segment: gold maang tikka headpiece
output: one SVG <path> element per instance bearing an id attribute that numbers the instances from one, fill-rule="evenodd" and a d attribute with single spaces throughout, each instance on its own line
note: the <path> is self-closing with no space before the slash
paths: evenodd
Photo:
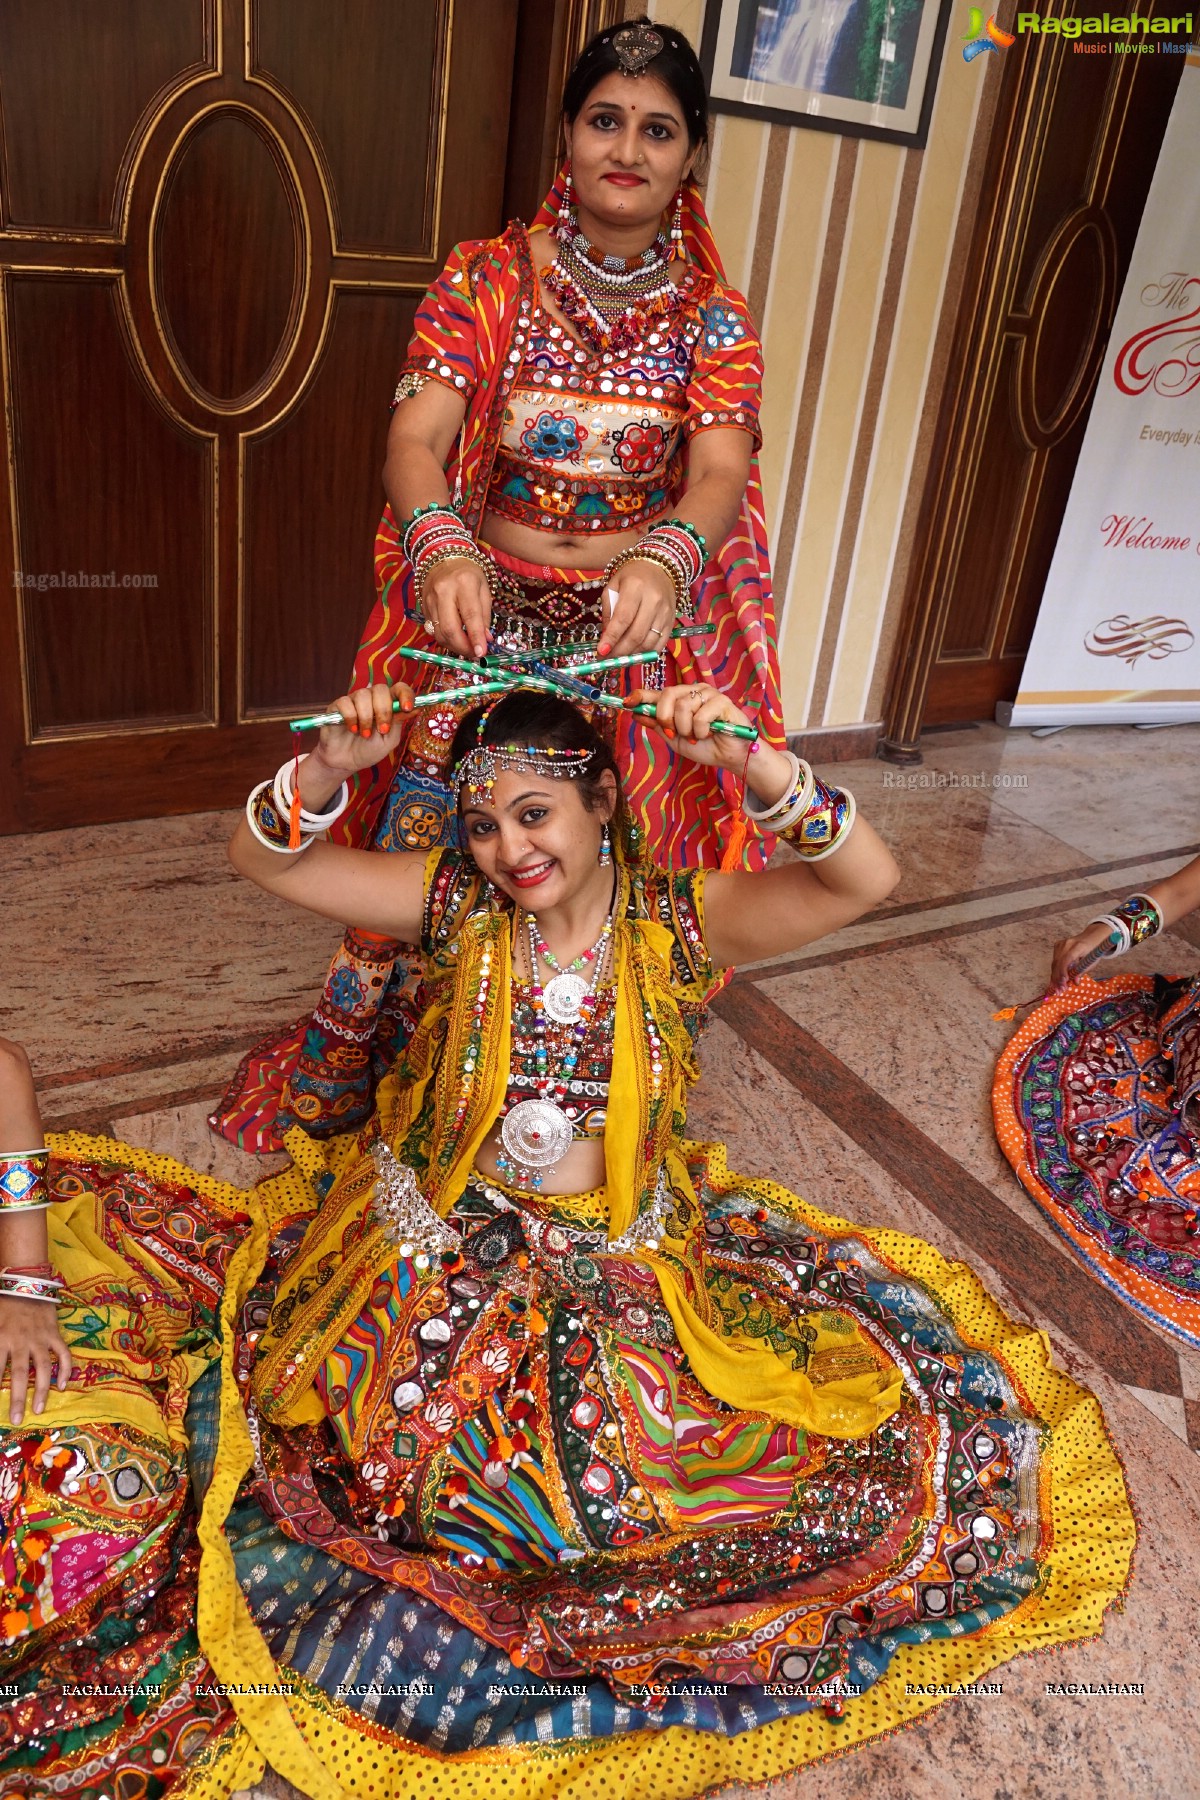
<path id="1" fill-rule="evenodd" d="M 662 34 L 652 26 L 645 24 L 639 24 L 626 27 L 616 32 L 611 41 L 614 52 L 623 73 L 632 77 L 644 73 L 650 62 L 664 49 L 665 41 Z"/>

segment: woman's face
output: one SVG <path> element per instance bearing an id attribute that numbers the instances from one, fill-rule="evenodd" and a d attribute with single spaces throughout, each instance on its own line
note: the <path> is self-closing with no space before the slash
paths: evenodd
<path id="1" fill-rule="evenodd" d="M 465 789 L 461 811 L 467 845 L 482 874 L 529 913 L 538 913 L 585 894 L 589 885 L 607 885 L 612 877 L 598 863 L 602 828 L 611 815 L 616 788 L 610 772 L 601 776 L 603 791 L 599 808 L 593 812 L 586 808 L 577 782 L 568 777 L 545 778 L 535 774 L 501 770 L 497 773 L 490 804 Z"/>
<path id="2" fill-rule="evenodd" d="M 673 201 L 681 181 L 690 171 L 696 155 L 689 143 L 682 108 L 670 89 L 652 76 L 629 77 L 618 73 L 604 77 L 592 90 L 566 134 L 573 183 L 579 207 L 601 228 L 605 225 L 643 225 L 650 231 Z"/>

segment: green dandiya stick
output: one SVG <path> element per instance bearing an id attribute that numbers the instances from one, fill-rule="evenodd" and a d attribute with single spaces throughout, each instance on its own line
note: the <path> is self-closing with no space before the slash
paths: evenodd
<path id="1" fill-rule="evenodd" d="M 757 742 L 759 735 L 756 728 L 722 720 L 709 721 L 709 732 L 718 735 L 731 735 L 749 742 Z M 596 702 L 649 718 L 658 716 L 654 703 L 636 703 L 628 706 L 619 697 L 596 694 Z"/>
<path id="2" fill-rule="evenodd" d="M 643 651 L 572 663 L 568 672 L 575 674 L 591 673 L 618 668 L 641 665 L 658 660 L 659 651 Z"/>
<path id="3" fill-rule="evenodd" d="M 464 673 L 480 675 L 484 672 L 477 661 L 414 647 L 401 649 L 399 653 L 402 657 L 417 660 L 428 664 L 451 669 Z"/>
<path id="4" fill-rule="evenodd" d="M 472 686 L 427 692 L 414 696 L 413 708 L 422 708 L 459 700 L 509 692 L 524 683 L 515 680 L 510 682 L 483 682 Z M 330 711 L 289 721 L 289 730 L 300 731 L 344 723 L 341 712 Z M 401 701 L 392 699 L 392 713 L 402 711 Z"/>
<path id="5" fill-rule="evenodd" d="M 560 694 L 567 698 L 576 698 L 569 690 L 550 679 L 514 670 L 500 679 L 475 683 L 470 686 L 423 693 L 414 697 L 413 708 L 419 708 L 516 691 L 522 687 Z M 656 706 L 651 702 L 640 702 L 627 706 L 623 699 L 597 688 L 592 690 L 590 697 L 593 703 L 609 709 L 627 712 L 649 719 L 657 719 Z M 344 723 L 340 712 L 332 711 L 290 721 L 289 729 L 299 731 Z M 720 720 L 710 722 L 709 730 L 718 735 L 732 735 L 749 742 L 758 741 L 756 728 Z M 401 711 L 401 701 L 392 699 L 392 713 Z M 573 669 L 563 674 L 575 674 Z"/>

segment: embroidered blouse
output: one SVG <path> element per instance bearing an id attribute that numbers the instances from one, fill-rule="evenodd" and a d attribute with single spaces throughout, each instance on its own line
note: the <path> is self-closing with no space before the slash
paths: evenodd
<path id="1" fill-rule="evenodd" d="M 685 443 L 704 429 L 735 428 L 751 432 L 756 450 L 761 442 L 758 421 L 762 372 L 761 343 L 741 294 L 691 268 L 684 275 L 684 302 L 669 331 L 653 331 L 633 351 L 596 353 L 540 308 L 535 309 L 505 409 L 484 510 L 538 530 L 582 533 L 623 531 L 652 521 L 676 503 L 684 483 Z M 421 305 L 396 394 L 397 402 L 432 379 L 460 394 L 469 406 L 484 373 L 478 347 L 463 334 L 463 315 L 443 309 L 435 286 Z"/>
<path id="2" fill-rule="evenodd" d="M 577 1138 L 601 1137 L 605 1129 L 615 1026 L 615 995 L 612 983 L 602 984 L 597 993 L 597 1003 L 562 1105 Z M 538 1085 L 535 1020 L 530 983 L 512 980 L 512 1049 L 505 1099 L 505 1111 L 534 1096 Z M 560 1068 L 573 1040 L 573 1027 L 547 1020 L 544 1040 L 550 1070 Z"/>

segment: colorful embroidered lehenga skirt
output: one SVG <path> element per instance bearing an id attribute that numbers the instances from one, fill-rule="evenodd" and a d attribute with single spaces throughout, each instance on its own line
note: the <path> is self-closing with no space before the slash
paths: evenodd
<path id="1" fill-rule="evenodd" d="M 1013 1036 L 997 1067 L 993 1096 L 995 1125 L 1002 1148 L 1029 1194 L 1095 1275 L 1137 1310 L 1189 1344 L 1200 1342 L 1200 980 L 1124 975 L 1100 983 L 1085 975 L 1040 1005 Z"/>
<path id="2" fill-rule="evenodd" d="M 293 1132 L 294 1167 L 245 1193 L 105 1139 L 54 1138 L 52 1251 L 74 1295 L 61 1320 L 79 1365 L 67 1392 L 0 1442 L 0 1677 L 15 1694 L 0 1711 L 0 1796 L 223 1796 L 252 1783 L 268 1762 L 311 1796 L 542 1800 L 588 1794 L 684 1799 L 727 1781 L 760 1782 L 910 1721 L 1017 1652 L 1093 1636 L 1127 1580 L 1135 1530 L 1121 1470 L 1095 1400 L 1050 1365 L 1043 1335 L 1006 1318 L 970 1271 L 915 1239 L 826 1216 L 773 1183 L 732 1175 L 719 1145 L 682 1146 L 707 1222 L 709 1296 L 727 1328 L 846 1393 L 886 1372 L 900 1403 L 865 1437 L 818 1436 L 712 1399 L 693 1376 L 646 1263 L 609 1254 L 602 1195 L 520 1202 L 474 1180 L 453 1215 L 465 1241 L 431 1273 L 409 1245 L 378 1278 L 351 1328 L 320 1349 L 320 1329 L 341 1264 L 305 1266 L 305 1227 L 340 1184 L 371 1179 L 353 1138 L 321 1148 Z M 310 1354 L 318 1363 L 301 1418 L 271 1422 Z M 502 1397 L 509 1440 L 498 1478 L 496 1408 Z M 512 1304 L 537 1277 L 537 1323 Z M 298 1268 L 304 1279 L 273 1309 L 277 1283 Z"/>
<path id="3" fill-rule="evenodd" d="M 274 1031 L 245 1056 L 210 1121 L 214 1129 L 250 1151 L 274 1151 L 293 1124 L 320 1138 L 359 1127 L 370 1117 L 377 1085 L 410 1037 L 422 1007 L 418 962 L 411 945 L 348 930 L 315 1008 L 284 1031 Z M 716 771 L 674 758 L 662 736 L 619 714 L 602 716 L 599 725 L 611 728 L 627 801 L 646 834 L 646 847 L 654 860 L 669 866 L 716 866 L 731 826 L 737 802 Z M 455 803 L 446 778 L 449 746 L 466 706 L 452 703 L 419 711 L 395 766 L 357 794 L 349 829 L 352 839 L 386 851 L 422 851 L 456 842 Z M 499 646 L 542 649 L 599 636 L 602 581 L 594 570 L 551 569 L 490 550 L 499 573 L 493 626 Z M 400 658 L 389 606 L 384 608 L 359 657 L 355 679 L 403 678 L 420 691 L 460 685 L 456 676 Z M 667 681 L 717 679 L 730 645 L 706 641 L 700 662 L 687 644 L 678 644 L 663 661 Z M 412 579 L 406 569 L 395 576 L 393 591 L 405 592 Z M 615 675 L 608 684 L 613 692 L 630 691 L 630 681 Z M 705 617 L 704 583 L 698 591 L 698 616 Z M 749 867 L 762 863 L 752 843 Z"/>

